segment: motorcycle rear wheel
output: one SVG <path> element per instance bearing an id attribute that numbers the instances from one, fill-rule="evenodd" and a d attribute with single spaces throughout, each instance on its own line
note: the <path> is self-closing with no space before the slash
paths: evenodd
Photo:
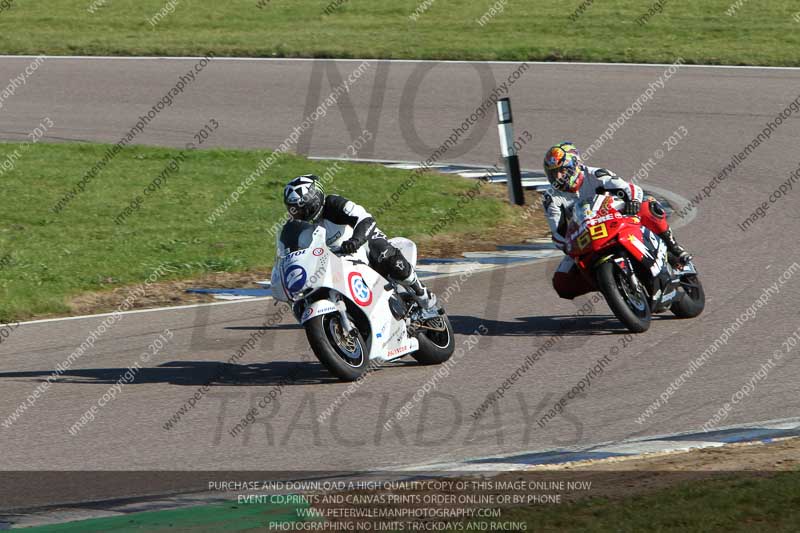
<path id="1" fill-rule="evenodd" d="M 312 318 L 304 326 L 308 340 L 314 353 L 327 370 L 341 380 L 346 381 L 354 381 L 365 373 L 369 365 L 369 354 L 364 340 L 361 334 L 356 330 L 355 335 L 344 334 L 339 313 L 329 313 Z M 352 322 L 352 317 L 347 316 Z"/>
<path id="2" fill-rule="evenodd" d="M 705 306 L 705 296 L 703 287 L 697 274 L 688 275 L 681 279 L 681 287 L 683 290 L 683 294 L 680 299 L 671 305 L 670 310 L 679 318 L 685 319 L 698 317 L 703 311 Z"/>
<path id="3" fill-rule="evenodd" d="M 419 349 L 411 355 L 413 358 L 423 365 L 441 364 L 449 360 L 454 352 L 454 337 L 450 321 L 446 314 L 441 315 L 425 321 L 425 325 L 435 329 L 420 329 L 417 338 L 419 342 Z"/>
<path id="4" fill-rule="evenodd" d="M 637 292 L 617 265 L 612 261 L 606 261 L 597 270 L 597 283 L 609 306 L 617 318 L 633 333 L 640 333 L 648 330 L 651 322 L 651 311 L 646 293 L 640 284 Z"/>

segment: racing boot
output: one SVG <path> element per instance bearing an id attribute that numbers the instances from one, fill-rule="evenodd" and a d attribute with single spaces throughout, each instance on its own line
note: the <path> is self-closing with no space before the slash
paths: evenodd
<path id="1" fill-rule="evenodd" d="M 680 245 L 679 245 L 675 239 L 671 229 L 667 229 L 666 231 L 658 235 L 665 243 L 670 257 L 670 261 L 674 266 L 683 265 L 692 260 L 692 256 Z"/>
<path id="2" fill-rule="evenodd" d="M 398 282 L 408 289 L 412 294 L 414 298 L 426 314 L 437 312 L 437 299 L 435 295 L 421 283 L 417 276 L 415 271 L 412 271 L 410 275 L 405 279 Z"/>

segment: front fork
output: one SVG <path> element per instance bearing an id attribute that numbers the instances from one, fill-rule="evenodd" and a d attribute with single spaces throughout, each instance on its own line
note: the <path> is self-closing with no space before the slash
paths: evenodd
<path id="1" fill-rule="evenodd" d="M 614 262 L 619 269 L 625 274 L 629 276 L 634 289 L 639 290 L 640 288 L 640 282 L 628 258 L 624 256 L 620 257 L 609 256 L 600 262 L 604 262 L 613 259 Z"/>
<path id="2" fill-rule="evenodd" d="M 633 290 L 639 293 L 648 294 L 648 291 L 643 288 L 639 279 L 628 257 L 625 256 L 619 257 L 608 256 L 605 260 L 613 259 L 615 264 L 629 279 Z"/>
<path id="3" fill-rule="evenodd" d="M 340 317 L 340 322 L 344 331 L 349 335 L 354 334 L 355 327 L 349 319 L 347 315 L 346 305 L 340 294 L 334 290 L 330 290 L 329 293 L 330 298 L 335 304 Z"/>

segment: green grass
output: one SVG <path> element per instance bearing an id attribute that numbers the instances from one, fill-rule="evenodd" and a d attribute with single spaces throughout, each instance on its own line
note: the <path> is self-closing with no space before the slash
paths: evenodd
<path id="1" fill-rule="evenodd" d="M 232 503 L 197 506 L 171 510 L 143 512 L 113 517 L 93 519 L 45 526 L 38 526 L 21 529 L 33 533 L 123 533 L 206 532 L 220 532 L 241 533 L 264 532 L 271 521 L 289 525 L 295 522 L 301 522 L 297 515 L 297 508 L 307 508 L 308 504 L 298 505 L 272 504 L 240 504 Z"/>
<path id="2" fill-rule="evenodd" d="M 272 266 L 276 242 L 266 233 L 285 214 L 281 193 L 288 178 L 305 173 L 324 174 L 330 162 L 313 162 L 299 156 L 286 155 L 264 173 L 212 226 L 205 220 L 257 166 L 268 151 L 208 150 L 188 152 L 179 172 L 171 176 L 161 190 L 143 197 L 142 207 L 119 226 L 112 219 L 161 172 L 179 151 L 152 147 L 127 147 L 58 215 L 50 209 L 104 153 L 108 145 L 80 144 L 0 144 L 0 163 L 16 149 L 21 154 L 13 170 L 2 173 L 4 210 L 0 211 L 0 257 L 11 256 L 0 262 L 0 321 L 68 311 L 68 296 L 143 282 L 161 263 L 171 266 L 172 278 L 189 279 L 208 272 L 253 270 Z M 457 194 L 475 185 L 463 178 L 424 174 L 413 188 L 401 195 L 399 202 L 378 218 L 379 227 L 389 234 L 414 238 L 426 235 L 436 219 L 459 202 Z M 409 171 L 392 170 L 376 165 L 344 164 L 327 187 L 327 192 L 343 194 L 374 212 L 411 175 Z M 446 231 L 458 233 L 491 226 L 513 217 L 513 208 L 499 199 L 480 196 L 460 212 Z"/>
<path id="3" fill-rule="evenodd" d="M 655 2 L 638 0 L 597 0 L 573 23 L 568 18 L 584 0 L 507 0 L 504 11 L 481 27 L 477 22 L 496 0 L 435 0 L 415 23 L 409 17 L 422 2 L 415 0 L 348 0 L 330 15 L 323 14 L 329 0 L 270 0 L 259 10 L 256 0 L 230 0 L 223 2 L 179 0 L 174 11 L 153 28 L 146 22 L 167 4 L 164 0 L 109 0 L 92 15 L 87 10 L 92 0 L 55 0 L 45 3 L 28 0 L 16 0 L 11 8 L 0 13 L 0 52 L 16 54 L 202 55 L 210 51 L 220 55 L 269 57 L 273 56 L 465 59 L 618 61 L 625 62 L 671 62 L 680 55 L 689 63 L 784 65 L 800 65 L 800 24 L 792 18 L 800 8 L 794 0 L 746 1 L 732 17 L 725 13 L 734 0 L 671 0 L 643 26 L 635 22 Z"/>
<path id="4" fill-rule="evenodd" d="M 673 487 L 623 499 L 592 498 L 569 504 L 541 505 L 537 507 L 507 509 L 503 511 L 502 521 L 527 522 L 527 531 L 546 532 L 564 531 L 583 532 L 635 533 L 646 531 L 685 533 L 718 531 L 750 533 L 755 531 L 792 532 L 800 531 L 800 472 L 785 472 L 766 478 L 750 478 L 742 477 L 717 480 L 687 482 Z"/>

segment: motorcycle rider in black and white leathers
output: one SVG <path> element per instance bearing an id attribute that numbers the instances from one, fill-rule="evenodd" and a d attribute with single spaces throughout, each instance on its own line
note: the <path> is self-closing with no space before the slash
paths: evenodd
<path id="1" fill-rule="evenodd" d="M 369 266 L 386 278 L 389 278 L 408 289 L 423 309 L 430 310 L 437 308 L 436 297 L 419 280 L 413 267 L 400 251 L 388 241 L 385 234 L 378 229 L 375 219 L 361 206 L 339 195 L 325 195 L 318 177 L 310 174 L 297 177 L 290 181 L 284 189 L 284 202 L 292 219 L 322 226 L 326 229 L 328 247 L 338 247 L 342 254 L 353 254 L 365 244 L 368 248 Z M 278 242 L 278 255 L 282 253 Z"/>

